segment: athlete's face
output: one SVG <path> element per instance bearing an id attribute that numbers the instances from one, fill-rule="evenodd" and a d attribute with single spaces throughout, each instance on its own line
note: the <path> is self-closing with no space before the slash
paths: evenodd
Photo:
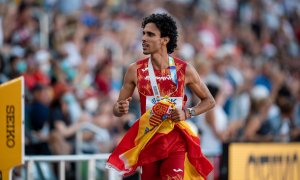
<path id="1" fill-rule="evenodd" d="M 163 43 L 164 39 L 165 38 L 161 38 L 161 34 L 159 30 L 155 24 L 153 23 L 147 23 L 143 30 L 143 35 L 142 42 L 143 52 L 145 55 L 150 54 L 157 52 L 159 52 L 162 48 L 163 46 L 167 46 Z"/>

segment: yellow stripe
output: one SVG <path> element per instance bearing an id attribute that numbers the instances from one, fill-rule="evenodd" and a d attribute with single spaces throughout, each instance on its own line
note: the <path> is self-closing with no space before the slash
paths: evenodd
<path id="1" fill-rule="evenodd" d="M 185 156 L 184 167 L 184 180 L 204 180 L 205 178 L 201 176 L 190 162 L 187 156 L 187 152 Z"/>
<path id="2" fill-rule="evenodd" d="M 162 133 L 166 134 L 172 131 L 173 130 L 176 123 L 169 119 L 162 121 L 155 115 L 150 116 L 150 110 L 149 110 L 144 114 L 143 114 L 139 121 L 139 128 L 137 136 L 135 139 L 135 146 L 131 148 L 131 149 L 120 155 L 120 158 L 124 161 L 125 167 L 125 168 L 129 168 L 135 166 L 138 161 L 139 155 L 146 145 L 150 140 L 156 133 Z M 184 180 L 203 180 L 206 179 L 202 177 L 197 171 L 193 165 L 189 161 L 186 152 L 186 155 L 184 165 Z M 179 121 L 177 123 L 180 129 L 184 130 L 189 133 L 188 134 L 192 136 L 197 137 L 197 136 L 190 128 L 188 124 L 184 121 Z M 158 126 L 152 130 L 145 134 L 145 128 L 147 128 L 151 129 L 152 127 L 153 126 L 149 126 L 154 122 L 158 121 L 162 123 L 158 123 Z M 160 103 L 161 103 L 169 105 L 172 104 L 168 101 L 165 101 L 161 100 Z"/>

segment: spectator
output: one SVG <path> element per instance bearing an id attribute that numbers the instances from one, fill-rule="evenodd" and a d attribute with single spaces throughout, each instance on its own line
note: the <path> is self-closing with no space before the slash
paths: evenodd
<path id="1" fill-rule="evenodd" d="M 82 124 L 88 120 L 88 116 L 83 116 L 78 119 L 79 120 L 73 122 L 71 118 L 69 106 L 67 100 L 64 95 L 66 93 L 62 93 L 62 95 L 58 97 L 56 97 L 52 103 L 50 111 L 50 120 L 51 138 L 50 136 L 51 142 L 51 149 L 53 152 L 53 154 L 74 154 L 75 152 L 75 135 L 77 131 L 81 128 Z"/>
<path id="2" fill-rule="evenodd" d="M 205 118 L 202 122 L 201 129 L 201 146 L 203 149 L 203 151 L 208 153 L 218 155 L 222 153 L 222 142 L 223 142 L 227 141 L 228 137 L 228 135 L 226 131 L 228 124 L 228 118 L 224 110 L 220 104 L 216 104 L 215 108 L 205 114 Z M 220 94 L 221 89 L 217 86 L 212 84 L 208 84 L 207 86 L 210 91 L 212 95 L 216 100 L 218 103 L 218 97 L 219 99 L 221 92 Z"/>
<path id="3" fill-rule="evenodd" d="M 295 104 L 295 99 L 290 91 L 286 85 L 283 85 L 279 91 L 276 100 L 276 102 L 278 106 L 280 111 L 279 118 L 279 126 L 275 128 L 276 141 L 283 142 L 287 142 L 291 141 L 291 138 L 296 139 L 297 137 L 298 136 L 291 137 L 292 133 L 293 130 L 297 129 L 297 127 L 293 118 L 293 111 Z"/>
<path id="4" fill-rule="evenodd" d="M 50 130 L 49 125 L 50 121 L 49 120 L 49 106 L 51 101 L 51 97 L 49 92 L 49 88 L 43 85 L 39 84 L 38 84 L 33 87 L 32 91 L 33 95 L 33 101 L 30 106 L 29 119 L 26 120 L 30 121 L 27 123 L 30 129 L 27 129 L 31 132 L 31 136 L 29 144 L 26 149 L 26 154 L 37 155 L 50 155 L 51 153 L 49 149 L 48 143 Z"/>
<path id="5" fill-rule="evenodd" d="M 251 104 L 250 110 L 245 122 L 245 127 L 242 141 L 261 142 L 265 142 L 272 141 L 272 134 L 271 123 L 267 120 L 267 116 L 266 114 L 269 110 L 268 101 L 267 99 L 269 95 L 269 91 L 263 86 L 257 86 L 252 89 L 251 96 L 252 99 Z"/>
<path id="6" fill-rule="evenodd" d="M 8 77 L 6 75 L 4 71 L 5 64 L 4 59 L 2 55 L 0 55 L 0 84 L 4 83 L 4 82 L 8 81 Z"/>
<path id="7" fill-rule="evenodd" d="M 295 141 L 300 142 L 300 89 L 298 86 L 298 90 L 297 93 L 298 91 L 296 98 L 296 105 L 295 103 L 293 114 L 294 112 L 293 120 L 294 118 L 294 127 L 291 133 L 292 142 L 293 141 Z"/>

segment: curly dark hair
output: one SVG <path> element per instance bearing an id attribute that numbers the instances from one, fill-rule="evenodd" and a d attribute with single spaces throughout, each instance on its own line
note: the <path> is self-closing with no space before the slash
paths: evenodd
<path id="1" fill-rule="evenodd" d="M 170 39 L 170 40 L 167 45 L 167 50 L 170 55 L 174 51 L 177 46 L 177 39 L 178 35 L 176 23 L 173 19 L 172 17 L 165 13 L 162 14 L 152 14 L 144 18 L 142 24 L 142 28 L 146 28 L 144 27 L 149 23 L 154 23 L 160 31 L 161 35 L 161 37 L 169 37 Z"/>

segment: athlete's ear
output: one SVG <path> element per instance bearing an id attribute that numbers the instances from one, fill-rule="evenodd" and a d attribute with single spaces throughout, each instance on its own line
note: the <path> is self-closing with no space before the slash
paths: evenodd
<path id="1" fill-rule="evenodd" d="M 164 37 L 164 44 L 167 45 L 170 40 L 170 38 L 168 37 Z"/>
<path id="2" fill-rule="evenodd" d="M 169 37 L 163 37 L 162 40 L 162 44 L 167 45 L 170 39 Z"/>

